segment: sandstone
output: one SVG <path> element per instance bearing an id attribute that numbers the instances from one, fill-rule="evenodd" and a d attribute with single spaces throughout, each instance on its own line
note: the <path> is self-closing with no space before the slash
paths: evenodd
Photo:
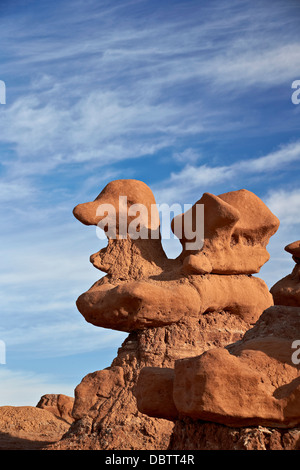
<path id="1" fill-rule="evenodd" d="M 257 320 L 263 311 L 273 304 L 273 299 L 264 281 L 252 276 L 268 258 L 266 247 L 269 239 L 278 229 L 278 220 L 254 194 L 244 190 L 217 196 L 204 194 L 201 201 L 204 205 L 204 250 L 192 251 L 187 250 L 187 240 L 179 237 L 183 245 L 182 253 L 175 259 L 168 259 L 162 247 L 159 218 L 154 196 L 148 186 L 136 180 L 117 180 L 108 184 L 94 201 L 77 205 L 74 210 L 75 218 L 87 225 L 95 225 L 104 232 L 107 238 L 107 247 L 89 257 L 92 264 L 106 274 L 89 289 L 78 297 L 76 305 L 85 319 L 96 326 L 124 331 L 130 333 L 109 368 L 86 375 L 76 388 L 73 412 L 74 422 L 62 440 L 49 447 L 53 449 L 164 449 L 168 447 L 173 425 L 170 416 L 176 421 L 177 405 L 170 396 L 174 380 L 174 368 L 177 361 L 201 355 L 212 348 L 224 348 L 229 344 L 241 339 L 243 335 Z M 147 380 L 147 368 L 155 375 L 142 390 L 138 382 L 139 378 Z M 192 211 L 190 219 L 183 217 L 184 224 L 189 219 L 189 230 L 194 230 L 196 221 Z M 132 225 L 139 228 L 140 237 L 132 232 Z M 144 412 L 138 409 L 137 402 L 142 406 Z"/>
<path id="2" fill-rule="evenodd" d="M 296 263 L 300 263 L 300 241 L 296 241 L 286 246 L 285 249 L 288 252 L 292 254 L 293 258 Z"/>
<path id="3" fill-rule="evenodd" d="M 140 412 L 137 407 L 136 394 L 136 385 L 140 372 L 145 367 L 152 367 L 164 371 L 164 368 L 173 369 L 176 360 L 199 354 L 214 346 L 224 346 L 241 338 L 244 332 L 249 328 L 249 324 L 240 318 L 225 312 L 210 312 L 199 319 L 188 317 L 182 322 L 174 323 L 163 327 L 147 328 L 131 332 L 119 349 L 118 354 L 109 368 L 88 374 L 75 389 L 75 399 L 73 413 L 75 420 L 62 440 L 47 448 L 57 450 L 72 449 L 135 450 L 162 450 L 167 449 L 174 424 L 163 418 L 150 417 Z"/>
<path id="4" fill-rule="evenodd" d="M 115 286 L 104 278 L 97 282 L 86 292 L 80 295 L 76 303 L 78 309 L 87 321 L 96 326 L 115 329 L 128 332 L 147 327 L 156 327 L 166 325 L 183 320 L 187 316 L 198 318 L 203 314 L 210 311 L 225 310 L 243 318 L 246 322 L 254 323 L 258 318 L 261 312 L 273 304 L 273 299 L 264 281 L 258 278 L 244 275 L 237 276 L 221 276 L 215 275 L 197 276 L 193 275 L 188 278 L 171 279 L 165 280 L 161 275 L 161 280 L 121 281 Z"/>
<path id="5" fill-rule="evenodd" d="M 180 450 L 184 451 L 193 450 L 224 450 L 239 451 L 244 450 L 255 451 L 259 450 L 263 451 L 276 450 L 300 450 L 300 427 L 289 429 L 272 428 L 263 426 L 251 427 L 230 427 L 216 423 L 209 422 L 205 422 L 201 420 L 193 420 L 190 418 L 185 418 L 176 421 L 170 441 L 168 451 Z"/>
<path id="6" fill-rule="evenodd" d="M 74 210 L 74 215 L 85 224 L 97 225 L 104 230 L 109 223 L 107 213 L 110 207 L 115 208 L 111 212 L 117 216 L 114 228 L 105 232 L 108 239 L 108 246 L 91 256 L 91 261 L 96 268 L 108 273 L 77 298 L 77 308 L 87 321 L 96 326 L 130 332 L 137 329 L 163 326 L 180 321 L 188 316 L 198 318 L 206 312 L 225 310 L 242 318 L 247 322 L 255 322 L 263 310 L 273 305 L 273 299 L 264 281 L 248 275 L 257 271 L 260 266 L 267 261 L 269 255 L 265 248 L 270 236 L 274 234 L 278 227 L 278 220 L 260 200 L 251 192 L 244 190 L 224 194 L 218 197 L 205 193 L 199 202 L 205 206 L 204 231 L 205 238 L 203 250 L 196 253 L 186 250 L 186 239 L 181 239 L 184 251 L 175 260 L 167 258 L 162 247 L 158 212 L 152 192 L 144 183 L 134 180 L 117 180 L 108 184 L 94 201 L 77 205 Z M 140 231 L 146 230 L 146 238 L 133 238 L 129 228 L 135 219 L 130 205 L 145 207 L 146 213 L 139 219 Z M 191 229 L 195 222 L 192 209 L 192 217 L 188 217 Z M 245 268 L 243 263 L 255 263 L 255 268 Z M 203 269 L 212 262 L 216 268 Z M 120 235 L 121 224 L 127 233 Z M 120 198 L 125 198 L 126 204 L 120 204 Z M 183 215 L 181 224 L 188 223 Z M 194 263 L 194 269 L 185 269 Z M 222 268 L 217 269 L 217 261 Z M 121 216 L 123 223 L 118 222 Z"/>
<path id="7" fill-rule="evenodd" d="M 298 363 L 293 358 L 293 344 L 300 331 L 300 308 L 274 306 L 265 311 L 252 329 L 246 332 L 241 340 L 226 347 L 212 348 L 198 356 L 175 361 L 173 385 L 173 390 L 170 383 L 170 371 L 166 370 L 165 374 L 161 371 L 156 394 L 163 387 L 163 380 L 167 385 L 169 396 L 165 396 L 160 408 L 164 410 L 164 404 L 172 400 L 177 410 L 177 418 L 187 417 L 196 420 L 210 421 L 228 426 L 271 426 L 279 428 L 292 428 L 300 425 L 300 372 Z M 157 399 L 154 392 L 156 388 L 152 384 L 152 397 L 147 406 L 139 398 L 145 391 L 145 384 L 155 380 L 156 374 L 155 369 L 147 368 L 140 376 L 137 388 L 137 407 L 152 416 Z M 170 421 L 176 419 L 176 415 L 173 411 L 169 417 Z"/>
<path id="8" fill-rule="evenodd" d="M 274 303 L 278 305 L 295 306 L 300 307 L 300 241 L 297 241 L 290 244 L 285 247 L 286 252 L 292 253 L 293 259 L 296 263 L 292 273 L 286 276 L 282 279 L 277 282 L 270 290 L 274 300 Z"/>
<path id="9" fill-rule="evenodd" d="M 181 256 L 183 260 L 183 270 L 188 273 L 247 274 L 257 273 L 270 257 L 266 249 L 270 238 L 277 230 L 279 226 L 279 220 L 256 195 L 249 191 L 243 189 L 222 194 L 218 196 L 208 193 L 204 193 L 200 200 L 190 209 L 191 215 L 183 214 L 174 218 L 172 222 L 172 229 L 181 241 L 183 248 Z M 186 231 L 185 224 L 195 223 L 197 208 L 199 204 L 204 206 L 204 237 L 203 244 L 200 248 L 192 251 L 186 247 L 190 243 L 184 235 Z"/>
<path id="10" fill-rule="evenodd" d="M 186 282 L 181 284 L 171 281 L 159 282 L 142 280 L 138 281 L 121 282 L 115 287 L 108 283 L 100 283 L 94 286 L 87 292 L 81 295 L 77 301 L 77 307 L 87 321 L 97 326 L 117 329 L 123 331 L 130 331 L 147 327 L 153 327 L 165 325 L 179 321 L 186 316 L 198 316 L 200 305 L 200 300 L 199 296 L 194 288 Z"/>
<path id="11" fill-rule="evenodd" d="M 43 448 L 48 445 L 61 439 L 63 435 L 67 432 L 70 426 L 66 421 L 57 417 L 51 412 L 45 409 L 29 406 L 2 406 L 0 409 L 0 450 L 37 450 Z"/>
<path id="12" fill-rule="evenodd" d="M 103 230 L 108 239 L 107 247 L 92 255 L 90 259 L 94 266 L 104 272 L 108 273 L 110 277 L 138 279 L 161 273 L 164 265 L 168 260 L 161 243 L 159 215 L 153 193 L 147 185 L 141 181 L 128 179 L 129 180 L 115 180 L 106 185 L 94 201 L 77 205 L 73 211 L 74 216 L 85 225 L 96 225 L 99 230 Z M 134 239 L 130 229 L 132 225 L 139 230 L 135 225 L 139 225 L 140 238 Z"/>
<path id="13" fill-rule="evenodd" d="M 74 420 L 72 413 L 73 410 L 74 398 L 61 394 L 47 394 L 42 396 L 37 405 L 36 404 L 37 408 L 45 409 L 49 411 L 59 418 L 61 418 L 67 422 L 71 424 Z"/>
<path id="14" fill-rule="evenodd" d="M 150 367 L 151 368 L 144 367 L 140 372 L 136 390 L 137 405 L 139 410 L 143 413 L 153 417 L 163 418 L 171 420 L 176 420 L 178 417 L 178 411 L 175 405 L 173 398 L 174 369 L 170 368 Z M 140 382 L 143 386 L 138 386 Z"/>
<path id="15" fill-rule="evenodd" d="M 75 389 L 75 405 L 73 411 L 73 416 L 76 420 L 88 414 L 92 418 L 99 416 L 101 405 L 113 397 L 117 396 L 118 392 L 125 386 L 124 379 L 124 373 L 122 367 L 117 367 L 117 366 L 102 370 L 89 374 L 83 378 L 80 384 Z"/>

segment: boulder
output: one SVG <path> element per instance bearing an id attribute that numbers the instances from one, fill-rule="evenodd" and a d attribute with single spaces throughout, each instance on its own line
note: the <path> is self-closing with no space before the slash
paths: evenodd
<path id="1" fill-rule="evenodd" d="M 160 404 L 160 409 L 167 410 L 166 403 L 173 402 L 177 411 L 177 417 L 173 410 L 169 417 L 170 420 L 185 418 L 207 421 L 235 427 L 256 426 L 271 426 L 279 428 L 292 428 L 300 425 L 300 372 L 298 356 L 300 356 L 300 308 L 275 306 L 265 311 L 252 329 L 246 332 L 242 339 L 225 347 L 212 348 L 200 355 L 175 361 L 173 387 L 170 383 L 170 370 L 160 371 L 157 389 L 153 383 L 151 399 L 146 389 L 146 385 L 157 380 L 156 369 L 147 368 L 140 375 L 137 385 L 137 405 L 139 410 L 152 416 L 157 413 L 155 405 L 159 398 L 155 396 L 165 383 L 170 396 L 163 396 L 165 402 Z M 298 344 L 299 352 L 295 351 L 295 342 L 299 338 Z M 149 403 L 145 404 L 145 394 Z M 168 418 L 164 412 L 163 417 Z"/>
<path id="2" fill-rule="evenodd" d="M 255 194 L 247 190 L 243 189 L 222 194 L 218 196 L 208 193 L 204 193 L 200 200 L 190 209 L 190 216 L 185 213 L 174 218 L 172 222 L 172 229 L 183 245 L 183 251 L 181 255 L 183 262 L 183 270 L 187 273 L 198 273 L 203 274 L 207 273 L 226 274 L 249 274 L 258 273 L 260 269 L 269 259 L 269 254 L 266 249 L 269 239 L 278 230 L 279 220 Z M 197 209 L 199 205 L 204 205 L 204 219 L 203 244 L 197 249 L 187 248 L 192 242 L 186 238 L 185 233 L 190 233 L 191 229 L 185 226 L 190 224 L 194 225 L 197 218 Z"/>
<path id="3" fill-rule="evenodd" d="M 63 394 L 46 394 L 41 397 L 37 405 L 36 404 L 37 408 L 45 409 L 60 418 L 71 424 L 74 420 L 72 415 L 74 400 L 74 398 L 67 396 Z"/>
<path id="4" fill-rule="evenodd" d="M 243 333 L 249 328 L 249 324 L 240 318 L 227 312 L 210 312 L 198 319 L 188 317 L 183 321 L 162 327 L 148 328 L 131 332 L 119 349 L 117 356 L 108 368 L 87 374 L 77 386 L 75 390 L 75 399 L 73 413 L 75 420 L 68 431 L 60 441 L 52 445 L 47 449 L 60 450 L 76 449 L 99 450 L 167 450 L 174 423 L 163 418 L 149 416 L 139 411 L 137 407 L 136 394 L 136 384 L 141 371 L 146 367 L 153 367 L 157 370 L 173 369 L 176 360 L 200 354 L 212 347 L 224 346 L 241 338 Z M 159 395 L 156 406 L 162 401 Z M 166 396 L 166 391 L 161 389 L 162 394 Z M 166 408 L 170 411 L 170 403 Z M 146 402 L 149 394 L 145 395 Z"/>

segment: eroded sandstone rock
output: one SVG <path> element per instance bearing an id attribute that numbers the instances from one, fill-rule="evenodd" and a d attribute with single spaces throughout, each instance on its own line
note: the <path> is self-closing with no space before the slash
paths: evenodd
<path id="1" fill-rule="evenodd" d="M 75 398 L 67 396 L 63 394 L 46 394 L 41 397 L 37 405 L 36 404 L 37 408 L 45 409 L 53 414 L 71 424 L 74 420 L 72 413 L 73 409 L 74 399 Z"/>
<path id="2" fill-rule="evenodd" d="M 300 450 L 300 427 L 292 429 L 272 428 L 263 426 L 251 427 L 232 427 L 210 422 L 205 422 L 201 420 L 193 420 L 190 418 L 184 418 L 181 420 L 177 420 L 175 424 L 168 449 L 169 450 L 242 450 Z"/>
<path id="3" fill-rule="evenodd" d="M 107 226 L 108 246 L 91 256 L 92 264 L 108 273 L 77 299 L 77 307 L 87 321 L 97 326 L 131 332 L 137 329 L 162 326 L 183 320 L 187 316 L 199 318 L 204 312 L 226 310 L 250 322 L 255 322 L 263 310 L 273 304 L 273 299 L 264 281 L 248 275 L 259 270 L 269 257 L 266 248 L 269 239 L 277 230 L 279 222 L 257 196 L 246 190 L 236 191 L 217 196 L 205 193 L 198 203 L 204 205 L 204 246 L 196 252 L 187 250 L 186 226 L 189 222 L 194 234 L 197 214 L 193 212 L 197 204 L 191 209 L 191 217 L 187 214 L 180 215 L 180 222 L 184 227 L 182 238 L 183 250 L 180 256 L 175 260 L 167 258 L 162 247 L 158 212 L 152 192 L 144 183 L 134 180 L 117 180 L 108 184 L 94 201 L 76 206 L 73 214 L 84 224 L 96 225 L 105 230 Z M 139 208 L 138 221 L 140 230 L 147 238 L 133 238 L 129 226 L 136 220 L 131 206 Z M 174 218 L 173 227 L 179 228 Z M 108 217 L 110 207 L 115 208 Z M 112 218 L 116 221 L 115 225 L 110 223 Z"/>
<path id="4" fill-rule="evenodd" d="M 163 450 L 167 448 L 173 427 L 173 423 L 165 419 L 150 417 L 138 411 L 136 399 L 136 384 L 141 370 L 145 367 L 166 368 L 173 369 L 176 360 L 200 354 L 211 347 L 224 346 L 241 338 L 250 325 L 237 316 L 222 311 L 206 313 L 199 319 L 188 317 L 183 321 L 162 327 L 148 328 L 131 332 L 118 350 L 118 354 L 109 368 L 88 374 L 75 389 L 74 415 L 76 419 L 62 440 L 49 448 L 54 449 L 88 449 L 127 450 L 134 449 Z"/>
<path id="5" fill-rule="evenodd" d="M 168 390 L 173 392 L 161 402 L 159 410 L 167 409 L 165 406 L 167 402 L 173 402 L 177 412 L 177 419 L 188 417 L 194 420 L 203 420 L 233 426 L 271 426 L 281 428 L 292 428 L 300 425 L 300 368 L 298 362 L 293 359 L 293 342 L 299 337 L 300 327 L 300 308 L 275 306 L 265 311 L 252 329 L 246 332 L 243 339 L 224 348 L 212 348 L 201 355 L 176 361 L 174 370 L 173 389 L 170 383 L 170 371 L 160 372 L 157 390 L 152 384 L 152 396 L 150 400 L 146 384 L 156 380 L 157 374 L 155 369 L 147 368 L 140 374 L 136 392 L 138 409 L 151 415 L 159 416 L 159 412 L 155 407 L 157 400 L 155 396 L 163 386 L 164 379 Z M 169 417 L 170 421 L 176 419 L 174 412 Z M 166 413 L 161 412 L 166 419 Z"/>
<path id="6" fill-rule="evenodd" d="M 71 426 L 64 420 L 56 416 L 51 412 L 45 409 L 41 409 L 33 406 L 2 406 L 0 409 L 0 450 L 38 450 L 53 442 L 58 442 Z"/>
<path id="7" fill-rule="evenodd" d="M 193 221 L 196 217 L 197 204 L 204 204 L 204 242 L 200 249 L 192 251 L 187 249 L 189 242 L 184 235 L 185 214 L 175 217 L 172 222 L 172 229 L 181 241 L 183 248 L 183 252 L 181 256 L 183 260 L 183 270 L 187 273 L 251 274 L 258 273 L 260 269 L 269 259 L 269 254 L 266 249 L 269 239 L 277 230 L 279 226 L 279 220 L 256 195 L 246 189 L 221 194 L 217 196 L 209 193 L 204 193 L 201 199 L 190 209 Z"/>
<path id="8" fill-rule="evenodd" d="M 95 225 L 104 230 L 108 240 L 107 247 L 92 255 L 90 259 L 95 267 L 108 273 L 77 299 L 77 307 L 87 321 L 97 326 L 130 332 L 110 367 L 87 375 L 76 388 L 73 414 L 75 421 L 62 440 L 51 447 L 57 449 L 167 449 L 174 424 L 159 413 L 150 416 L 137 410 L 137 383 L 140 373 L 145 367 L 156 368 L 156 380 L 148 384 L 148 391 L 144 398 L 145 405 L 150 392 L 152 399 L 157 396 L 156 411 L 161 403 L 165 404 L 164 412 L 166 417 L 177 412 L 172 400 L 166 403 L 165 398 L 169 396 L 172 383 L 172 371 L 177 360 L 199 355 L 213 347 L 223 347 L 240 339 L 264 310 L 274 303 L 265 282 L 251 275 L 269 258 L 265 248 L 270 237 L 278 228 L 278 220 L 253 194 L 246 191 L 228 193 L 222 196 L 204 195 L 201 203 L 205 204 L 204 235 L 204 251 L 187 253 L 187 244 L 182 237 L 183 253 L 175 259 L 168 259 L 161 245 L 160 223 L 154 197 L 147 185 L 135 180 L 117 180 L 108 184 L 94 201 L 76 206 L 73 215 L 86 225 Z M 192 210 L 191 217 L 182 216 L 180 220 L 194 232 L 196 220 Z M 187 269 L 187 256 L 197 256 L 201 253 L 201 262 L 197 259 L 197 269 Z M 138 225 L 141 237 L 132 236 L 131 223 Z M 168 388 L 163 384 L 165 368 L 169 369 Z M 138 220 L 132 206 L 140 209 Z M 254 259 L 246 261 L 245 255 Z M 160 379 L 162 387 L 156 387 Z M 159 389 L 159 397 L 155 393 L 155 389 Z M 218 253 L 214 260 L 214 249 Z M 111 216 L 115 221 L 115 226 L 111 221 Z M 140 204 L 146 207 L 145 213 Z M 219 268 L 216 262 L 220 257 Z M 256 209 L 254 201 L 260 206 Z M 108 216 L 110 207 L 114 208 Z"/>
<path id="9" fill-rule="evenodd" d="M 296 306 L 300 307 L 300 241 L 296 241 L 286 246 L 285 250 L 291 254 L 296 264 L 291 274 L 287 275 L 287 276 L 280 280 L 272 287 L 270 291 L 274 299 L 274 303 L 278 305 Z"/>

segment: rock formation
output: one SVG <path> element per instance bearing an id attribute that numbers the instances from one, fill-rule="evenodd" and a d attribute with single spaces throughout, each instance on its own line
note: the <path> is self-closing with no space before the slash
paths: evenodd
<path id="1" fill-rule="evenodd" d="M 74 420 L 72 413 L 74 398 L 61 394 L 48 394 L 42 396 L 36 406 L 0 406 L 0 450 L 35 450 L 42 449 L 46 446 L 59 441 L 62 437 L 69 429 L 70 425 Z"/>
<path id="2" fill-rule="evenodd" d="M 299 287 L 299 241 L 285 247 L 293 256 L 296 266 L 292 274 L 274 286 L 271 294 L 263 280 L 253 276 L 269 258 L 266 246 L 279 225 L 279 221 L 256 195 L 246 190 L 228 192 L 217 196 L 205 192 L 191 209 L 172 219 L 171 228 L 182 244 L 182 253 L 175 259 L 168 259 L 162 247 L 159 214 L 152 191 L 145 183 L 135 180 L 118 180 L 110 182 L 93 201 L 75 206 L 74 216 L 85 225 L 95 225 L 107 236 L 107 246 L 90 257 L 92 264 L 106 274 L 76 300 L 77 307 L 86 320 L 96 326 L 129 332 L 110 367 L 86 375 L 75 389 L 75 399 L 61 395 L 44 395 L 36 407 L 0 409 L 1 435 L 23 440 L 18 430 L 18 423 L 29 416 L 32 427 L 26 440 L 28 447 L 58 450 L 203 449 L 295 449 L 300 447 L 299 409 L 300 385 L 298 360 L 300 353 L 292 351 L 300 328 Z M 44 435 L 44 440 L 35 440 L 36 431 Z M 5 419 L 6 415 L 14 422 L 12 429 Z M 18 440 L 14 448 L 23 448 Z"/>
<path id="3" fill-rule="evenodd" d="M 246 332 L 242 340 L 222 348 L 212 348 L 199 356 L 175 361 L 174 369 L 158 370 L 147 367 L 141 371 L 136 390 L 137 401 L 139 410 L 153 416 L 174 420 L 186 417 L 238 427 L 253 426 L 271 426 L 281 428 L 292 428 L 300 425 L 300 369 L 293 348 L 294 341 L 298 339 L 300 331 L 300 309 L 292 307 L 274 306 L 265 311 L 252 329 Z M 163 401 L 161 390 L 165 390 Z M 171 414 L 166 415 L 171 408 Z"/>
<path id="4" fill-rule="evenodd" d="M 172 370 L 177 360 L 199 355 L 214 347 L 222 348 L 240 339 L 265 309 L 274 304 L 265 282 L 253 275 L 269 257 L 265 249 L 269 239 L 277 230 L 279 221 L 253 193 L 243 190 L 216 196 L 205 193 L 198 203 L 204 206 L 203 238 L 199 244 L 197 203 L 192 209 L 172 222 L 172 229 L 184 245 L 181 255 L 175 259 L 168 259 L 162 247 L 158 212 L 152 192 L 143 182 L 132 180 L 117 180 L 108 184 L 94 201 L 77 205 L 74 210 L 74 216 L 86 225 L 95 225 L 104 230 L 108 240 L 107 246 L 89 258 L 95 267 L 108 273 L 77 299 L 77 307 L 86 320 L 96 326 L 130 332 L 110 367 L 87 375 L 76 388 L 73 412 L 74 422 L 62 440 L 50 448 L 61 449 L 77 448 L 84 449 L 167 449 L 174 422 L 160 417 L 148 416 L 137 409 L 136 386 L 140 372 L 146 367 Z M 189 249 L 188 242 L 192 244 L 193 250 Z M 161 392 L 168 395 L 167 389 Z"/>
<path id="5" fill-rule="evenodd" d="M 180 237 L 178 226 L 182 225 L 181 237 L 183 253 L 175 260 L 168 259 L 163 251 L 159 229 L 159 216 L 151 190 L 143 182 L 132 180 L 119 180 L 109 183 L 93 202 L 77 205 L 73 214 L 86 225 L 96 225 L 106 230 L 108 246 L 90 257 L 94 266 L 108 273 L 77 299 L 77 307 L 87 321 L 97 326 L 130 332 L 138 329 L 163 326 L 180 321 L 188 316 L 196 318 L 208 311 L 226 310 L 253 324 L 262 311 L 274 302 L 265 283 L 260 279 L 248 275 L 257 272 L 269 256 L 266 250 L 266 243 L 279 227 L 279 221 L 253 193 L 245 190 L 229 192 L 218 197 L 205 193 L 189 212 L 179 217 L 180 224 L 173 219 L 172 228 Z M 204 206 L 204 221 L 202 247 L 195 252 L 187 250 L 187 232 L 195 237 L 197 217 L 197 208 L 200 204 Z M 140 238 L 132 238 L 132 224 L 139 225 Z M 193 229 L 187 230 L 187 223 Z M 135 216 L 138 209 L 140 216 Z"/>
<path id="6" fill-rule="evenodd" d="M 67 396 L 63 394 L 46 394 L 41 397 L 37 405 L 36 404 L 37 408 L 45 409 L 49 411 L 59 418 L 60 418 L 67 422 L 71 424 L 74 420 L 72 413 L 73 409 L 74 402 L 74 398 Z"/>
<path id="7" fill-rule="evenodd" d="M 204 274 L 208 273 L 231 274 L 249 274 L 258 273 L 260 269 L 269 259 L 269 254 L 266 249 L 269 239 L 278 229 L 279 221 L 256 195 L 246 190 L 239 190 L 226 193 L 216 196 L 205 192 L 200 200 L 190 209 L 191 215 L 183 214 L 174 218 L 172 222 L 172 229 L 181 241 L 183 248 L 181 256 L 183 260 L 183 268 L 186 273 Z M 184 230 L 185 225 L 196 220 L 197 205 L 203 205 L 205 225 L 203 246 L 196 251 L 186 247 L 191 243 L 183 234 L 190 229 Z"/>
<path id="8" fill-rule="evenodd" d="M 300 241 L 285 246 L 286 251 L 292 254 L 296 265 L 292 273 L 276 283 L 271 290 L 275 304 L 264 311 L 253 327 L 246 332 L 242 339 L 223 347 L 211 348 L 200 355 L 175 361 L 174 368 L 155 368 L 147 367 L 141 370 L 135 391 L 138 409 L 148 415 L 168 419 L 175 423 L 170 441 L 169 449 L 193 449 L 197 450 L 220 449 L 232 450 L 237 449 L 268 449 L 277 450 L 300 449 L 300 322 L 299 281 Z"/>
<path id="9" fill-rule="evenodd" d="M 296 306 L 300 307 L 300 241 L 296 241 L 286 246 L 285 250 L 291 254 L 293 259 L 296 263 L 292 273 L 280 280 L 272 287 L 270 291 L 273 296 L 275 304 L 280 305 L 292 306 Z"/>

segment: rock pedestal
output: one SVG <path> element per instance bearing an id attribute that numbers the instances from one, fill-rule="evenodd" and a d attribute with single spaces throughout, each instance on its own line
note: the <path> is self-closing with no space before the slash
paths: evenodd
<path id="1" fill-rule="evenodd" d="M 46 394 L 41 397 L 36 407 L 39 408 L 44 409 L 52 413 L 57 417 L 62 419 L 70 424 L 75 420 L 72 414 L 74 402 L 74 398 L 67 396 L 63 394 Z"/>
<path id="2" fill-rule="evenodd" d="M 103 449 L 107 450 L 154 449 L 163 450 L 168 448 L 170 438 L 173 428 L 173 423 L 168 420 L 150 417 L 138 411 L 136 399 L 136 385 L 140 372 L 144 367 L 173 368 L 176 360 L 199 354 L 214 346 L 223 346 L 239 339 L 245 331 L 249 328 L 249 324 L 227 312 L 212 312 L 205 315 L 199 320 L 188 318 L 184 321 L 163 327 L 149 328 L 130 333 L 119 350 L 117 356 L 110 367 L 87 375 L 75 389 L 75 401 L 73 410 L 74 422 L 62 440 L 50 447 L 54 449 Z"/>
<path id="3" fill-rule="evenodd" d="M 161 370 L 169 369 L 168 387 L 160 389 L 161 396 L 157 396 L 155 408 L 169 395 L 173 371 L 177 361 L 201 355 L 212 348 L 222 348 L 241 339 L 244 333 L 257 321 L 263 310 L 273 305 L 273 299 L 264 281 L 253 276 L 269 258 L 266 245 L 279 226 L 279 221 L 256 195 L 246 190 L 235 191 L 217 196 L 205 193 L 192 209 L 172 222 L 172 229 L 182 243 L 182 253 L 175 259 L 168 259 L 162 247 L 158 212 L 153 194 L 144 182 L 133 180 L 119 180 L 109 183 L 93 201 L 75 206 L 74 216 L 85 225 L 96 225 L 105 232 L 108 239 L 107 247 L 92 255 L 90 259 L 95 267 L 107 274 L 77 298 L 77 307 L 86 320 L 96 326 L 129 332 L 128 336 L 110 367 L 87 375 L 76 388 L 73 415 L 75 421 L 63 439 L 51 448 L 64 449 L 167 449 L 174 425 L 167 414 L 177 412 L 171 401 L 164 411 L 166 418 L 158 413 L 149 416 L 137 408 L 137 384 L 140 373 L 146 368 L 155 368 L 159 382 Z M 203 211 L 198 212 L 199 204 Z M 198 216 L 204 213 L 204 219 Z"/>

